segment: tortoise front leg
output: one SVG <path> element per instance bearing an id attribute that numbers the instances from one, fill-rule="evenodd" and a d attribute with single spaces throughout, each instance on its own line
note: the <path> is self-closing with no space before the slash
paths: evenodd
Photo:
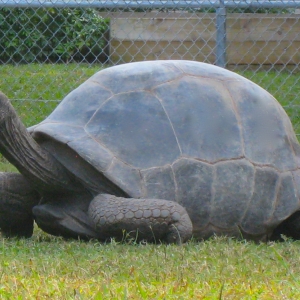
<path id="1" fill-rule="evenodd" d="M 94 198 L 89 207 L 88 214 L 93 221 L 100 240 L 108 240 L 113 237 L 118 240 L 122 240 L 128 237 L 137 241 L 159 242 L 174 243 L 181 244 L 191 238 L 193 228 L 192 223 L 185 209 L 176 202 L 158 199 L 143 199 L 123 198 L 105 194 L 101 194 Z"/>
<path id="2" fill-rule="evenodd" d="M 31 208 L 39 202 L 39 195 L 30 185 L 23 175 L 16 173 L 4 173 L 0 172 L 0 227 L 3 234 L 8 237 L 18 236 L 19 237 L 31 237 L 33 232 L 33 224 L 34 222 Z"/>
<path id="3" fill-rule="evenodd" d="M 33 213 L 37 224 L 41 229 L 50 234 L 55 235 L 62 236 L 66 238 L 97 239 L 104 241 L 108 241 L 112 238 L 121 241 L 127 238 L 131 238 L 137 241 L 145 240 L 149 242 L 154 242 L 181 243 L 186 241 L 192 236 L 192 223 L 185 209 L 177 203 L 171 201 L 156 199 L 143 199 L 123 198 L 101 193 L 92 200 L 92 196 L 87 193 L 68 195 L 52 195 L 47 198 L 43 198 L 41 203 L 33 208 Z"/>

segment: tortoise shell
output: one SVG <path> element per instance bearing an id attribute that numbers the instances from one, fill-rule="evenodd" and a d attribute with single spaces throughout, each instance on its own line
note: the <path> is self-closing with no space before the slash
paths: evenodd
<path id="1" fill-rule="evenodd" d="M 243 235 L 251 238 L 268 236 L 275 227 L 299 208 L 299 192 L 300 174 L 299 145 L 288 116 L 278 102 L 267 92 L 252 82 L 230 71 L 203 63 L 187 61 L 150 61 L 121 65 L 101 70 L 65 97 L 49 117 L 31 130 L 34 138 L 52 152 L 66 167 L 83 181 L 95 194 L 107 192 L 134 198 L 156 198 L 176 201 L 186 208 L 192 220 L 195 238 L 205 238 L 213 234 Z M 97 176 L 94 181 L 84 179 Z"/>

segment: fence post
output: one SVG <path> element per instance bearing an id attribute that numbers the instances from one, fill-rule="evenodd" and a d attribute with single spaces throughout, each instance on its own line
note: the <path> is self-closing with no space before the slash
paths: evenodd
<path id="1" fill-rule="evenodd" d="M 226 60 L 226 8 L 224 4 L 224 0 L 220 0 L 220 5 L 216 10 L 216 65 L 225 68 L 227 63 Z"/>

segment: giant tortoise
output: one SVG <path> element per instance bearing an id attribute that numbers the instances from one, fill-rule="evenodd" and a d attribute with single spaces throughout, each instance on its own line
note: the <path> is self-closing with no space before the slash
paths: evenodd
<path id="1" fill-rule="evenodd" d="M 232 72 L 209 64 L 187 61 L 147 61 L 116 66 L 101 70 L 69 94 L 43 122 L 26 130 L 5 95 L 0 94 L 0 152 L 19 170 L 20 174 L 1 173 L 0 226 L 4 234 L 11 236 L 32 236 L 33 219 L 41 229 L 51 234 L 74 238 L 107 240 L 111 238 L 121 239 L 128 235 L 140 240 L 173 242 L 186 241 L 191 235 L 198 241 L 214 235 L 224 235 L 261 241 L 280 237 L 282 234 L 299 239 L 300 173 L 300 148 L 289 118 L 278 102 L 266 91 L 250 81 Z"/>

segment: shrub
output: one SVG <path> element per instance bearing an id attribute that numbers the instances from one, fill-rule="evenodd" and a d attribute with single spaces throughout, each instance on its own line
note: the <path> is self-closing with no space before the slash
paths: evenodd
<path id="1" fill-rule="evenodd" d="M 43 8 L 0 8 L 0 63 L 7 63 L 55 62 L 84 61 L 91 62 L 95 60 L 103 59 L 104 49 L 107 43 L 105 37 L 108 27 L 108 21 L 99 16 L 96 10 L 91 9 Z"/>

